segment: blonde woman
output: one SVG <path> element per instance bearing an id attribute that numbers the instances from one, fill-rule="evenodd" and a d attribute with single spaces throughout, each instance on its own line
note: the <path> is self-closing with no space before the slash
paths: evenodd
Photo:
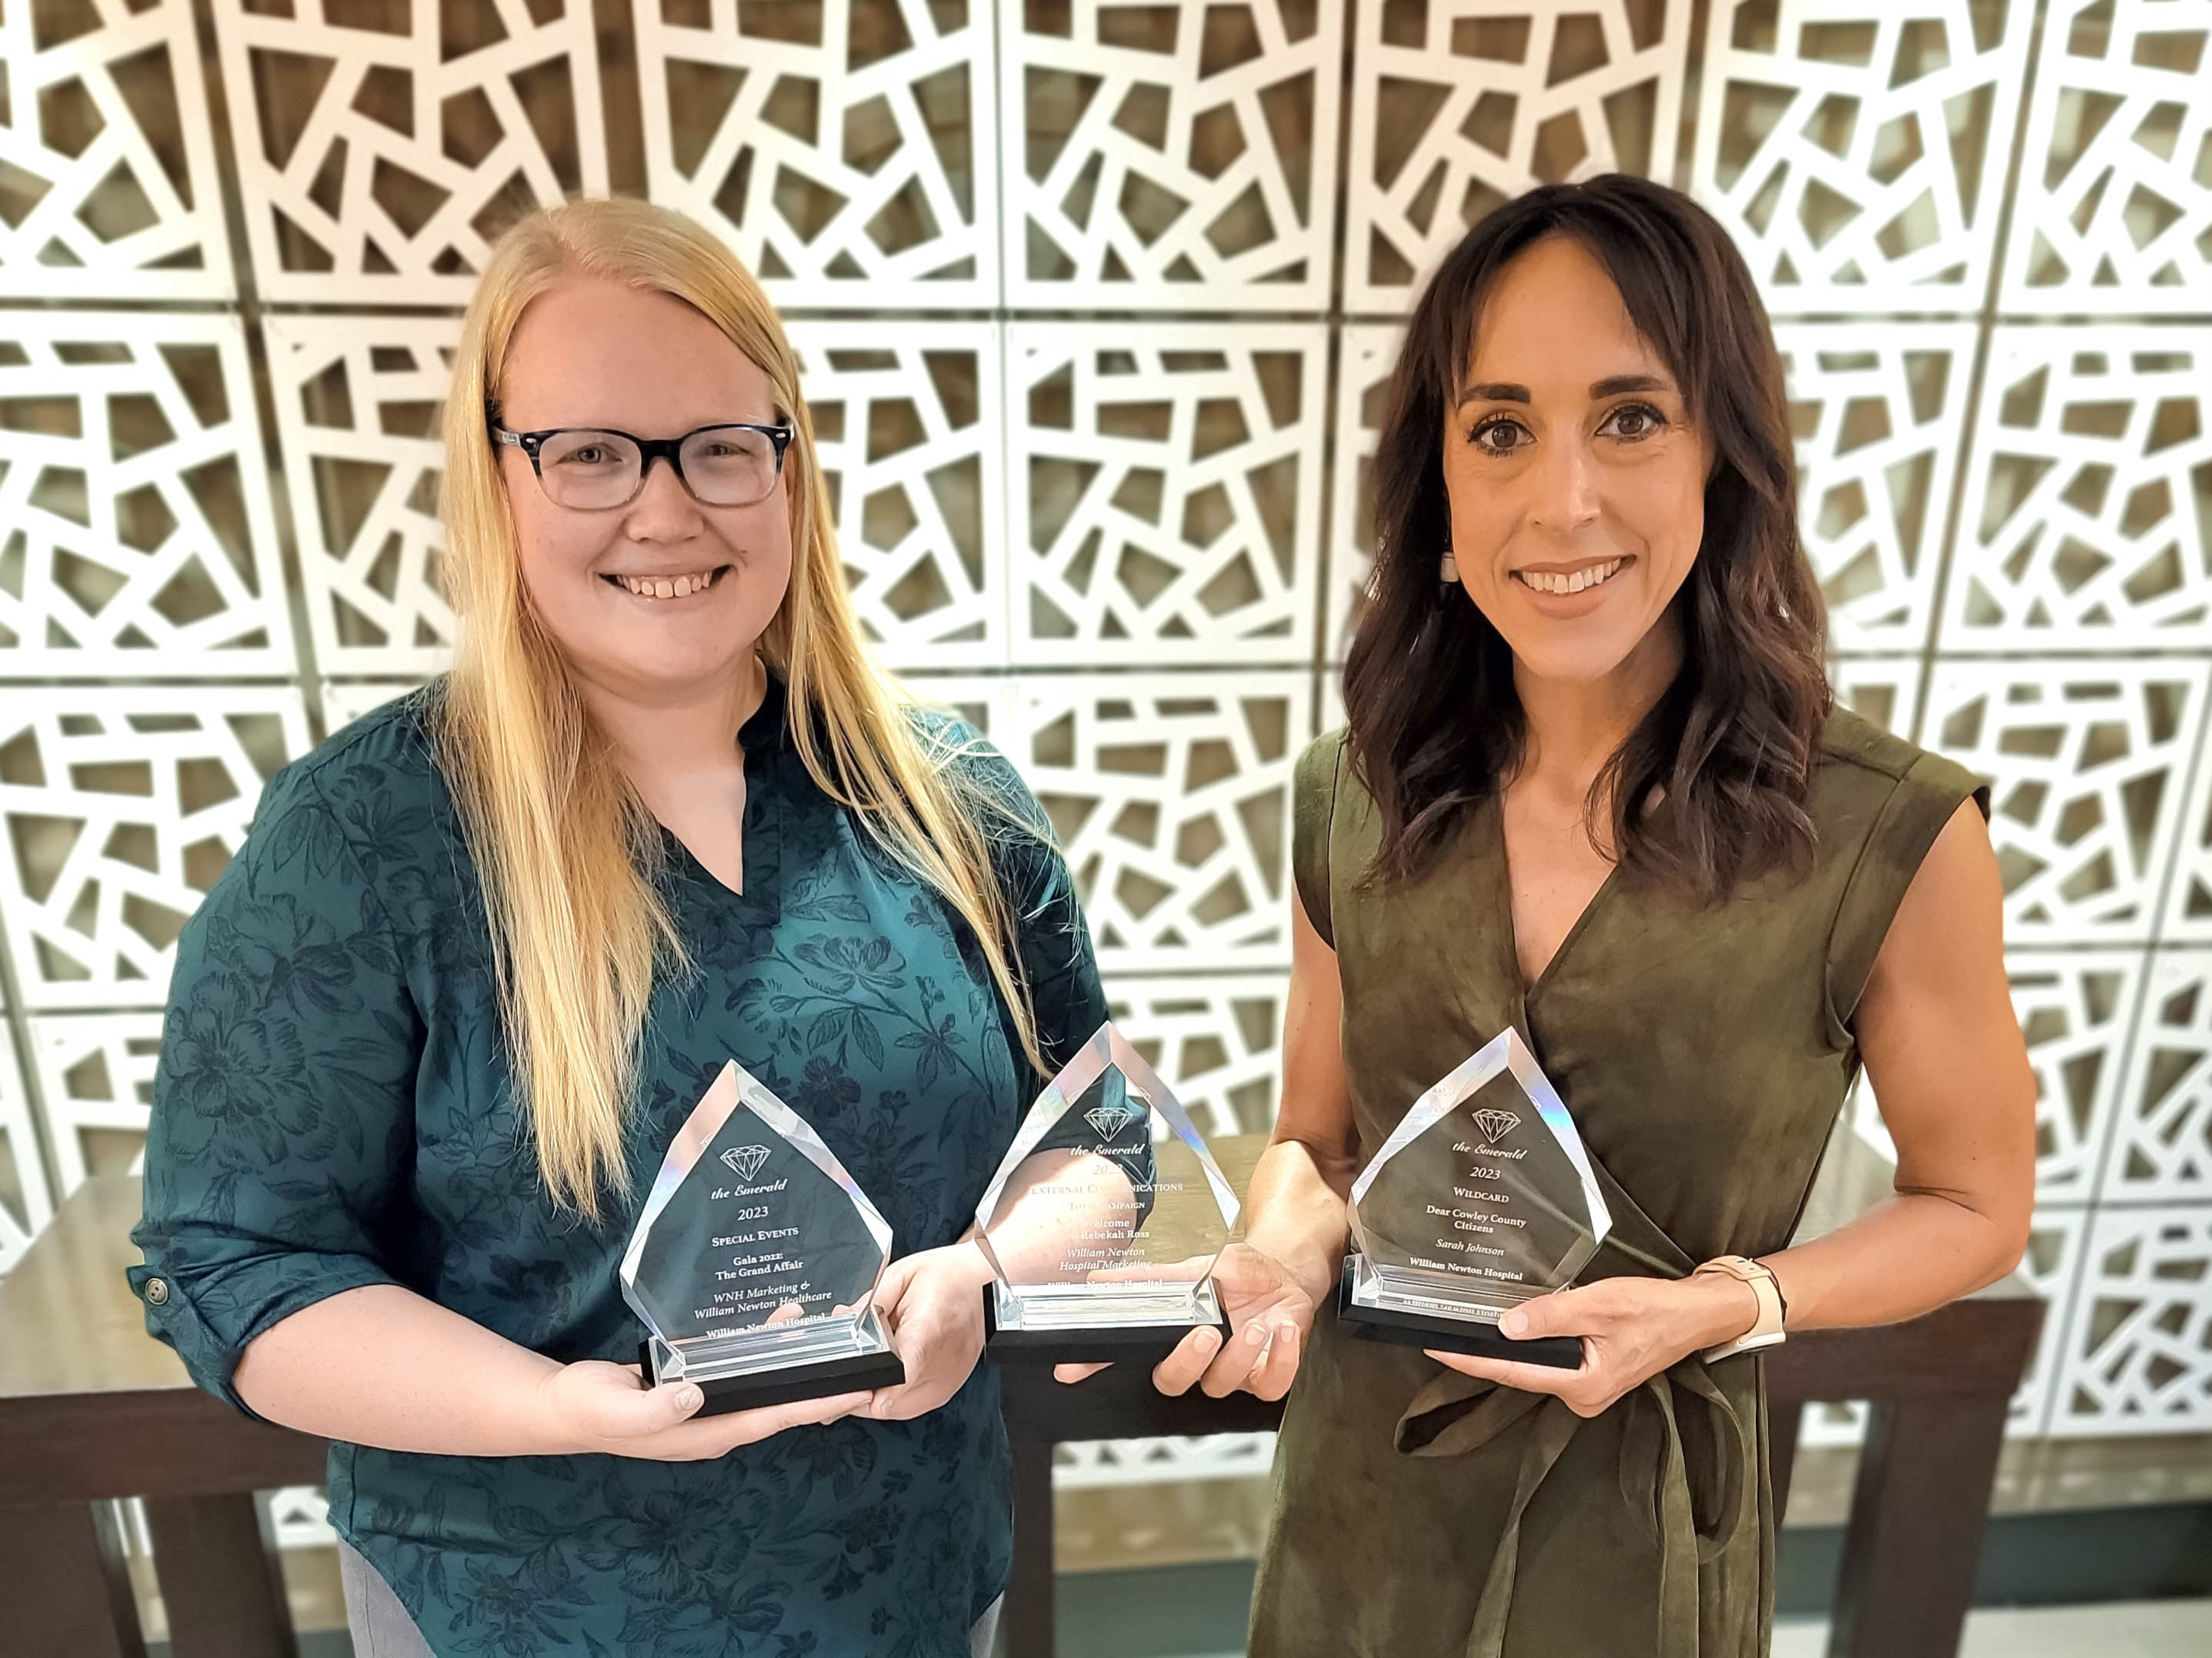
<path id="1" fill-rule="evenodd" d="M 1009 768 L 956 720 L 920 714 L 870 668 L 849 607 L 793 353 L 760 288 L 723 247 L 681 217 L 635 203 L 577 202 L 530 219 L 501 241 L 467 317 L 446 411 L 447 583 L 464 629 L 450 677 L 351 726 L 270 784 L 251 836 L 180 941 L 155 1096 L 137 1286 L 150 1325 L 208 1388 L 261 1417 L 332 1438 L 329 1486 L 361 1650 L 422 1653 L 906 1654 L 962 1658 L 985 1648 L 1010 1558 L 1009 1462 L 988 1372 L 976 1373 L 984 1261 L 963 1230 L 1037 1078 L 1105 1016 L 1087 935 L 1041 815 Z M 808 1119 L 892 1221 L 896 1257 L 879 1296 L 908 1368 L 901 1388 L 697 1420 L 695 1388 L 644 1388 L 615 1269 L 645 1187 L 678 1127 L 726 1058 L 734 1056 Z"/>

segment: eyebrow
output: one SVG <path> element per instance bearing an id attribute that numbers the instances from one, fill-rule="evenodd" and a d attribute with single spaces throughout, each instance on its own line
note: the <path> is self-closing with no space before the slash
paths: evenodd
<path id="1" fill-rule="evenodd" d="M 1663 377 L 1647 374 L 1630 374 L 1607 378 L 1591 385 L 1589 395 L 1594 400 L 1629 392 L 1674 390 L 1673 384 Z M 1462 388 L 1458 399 L 1459 405 L 1475 401 L 1517 403 L 1525 404 L 1534 401 L 1527 386 L 1514 383 L 1485 382 L 1470 384 Z"/>

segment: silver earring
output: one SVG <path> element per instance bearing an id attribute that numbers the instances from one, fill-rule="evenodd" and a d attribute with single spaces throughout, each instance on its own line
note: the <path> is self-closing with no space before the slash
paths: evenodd
<path id="1" fill-rule="evenodd" d="M 1448 550 L 1441 556 L 1439 562 L 1439 579 L 1442 583 L 1448 585 L 1456 584 L 1460 579 L 1454 554 Z"/>

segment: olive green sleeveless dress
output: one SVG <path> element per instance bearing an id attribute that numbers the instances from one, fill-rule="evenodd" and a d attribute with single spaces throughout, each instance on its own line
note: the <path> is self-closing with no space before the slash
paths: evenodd
<path id="1" fill-rule="evenodd" d="M 1479 806 L 1420 880 L 1381 890 L 1358 885 L 1377 840 L 1375 806 L 1347 768 L 1341 732 L 1322 738 L 1301 758 L 1296 781 L 1294 868 L 1305 912 L 1335 950 L 1343 996 L 1343 1046 L 1360 1145 L 1376 1147 L 1419 1095 L 1508 1024 L 1517 1026 L 1568 1104 L 1591 1153 L 1615 1224 L 1583 1279 L 1627 1273 L 1678 1278 L 1715 1254 L 1772 1253 L 1792 1236 L 1827 1134 L 1859 1066 L 1851 1015 L 1897 907 L 1934 838 L 1978 783 L 1963 769 L 1840 711 L 1832 715 L 1808 800 L 1819 841 L 1810 872 L 1748 881 L 1723 904 L 1703 909 L 1613 874 L 1590 902 L 1536 985 L 1523 988 L 1515 949 L 1500 814 L 1495 799 Z M 1774 1516 L 1769 1490 L 1763 1360 L 1684 1361 L 1588 1421 L 1556 1400 L 1459 1376 L 1413 1350 L 1352 1339 L 1324 1308 L 1286 1410 L 1275 1467 L 1275 1519 L 1255 1594 L 1251 1658 L 1750 1658 L 1765 1653 L 1773 1600 Z"/>

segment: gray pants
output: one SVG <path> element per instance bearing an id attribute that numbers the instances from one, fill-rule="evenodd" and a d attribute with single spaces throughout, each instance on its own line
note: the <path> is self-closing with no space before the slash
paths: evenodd
<path id="1" fill-rule="evenodd" d="M 343 1587 L 356 1658 L 435 1658 L 401 1601 L 373 1565 L 342 1539 L 337 1541 Z M 971 1658 L 990 1658 L 1003 1600 L 993 1603 L 970 1631 Z"/>
<path id="2" fill-rule="evenodd" d="M 355 1658 L 435 1658 L 405 1607 L 376 1569 L 342 1538 L 337 1542 L 342 1582 Z"/>

